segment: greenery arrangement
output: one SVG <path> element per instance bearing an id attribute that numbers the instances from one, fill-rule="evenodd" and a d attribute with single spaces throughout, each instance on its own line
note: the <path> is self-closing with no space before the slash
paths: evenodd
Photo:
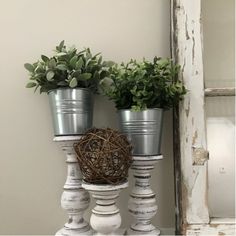
<path id="1" fill-rule="evenodd" d="M 183 97 L 186 92 L 186 89 L 178 78 L 178 74 L 181 66 L 175 64 L 169 59 L 164 59 L 155 57 L 152 63 L 144 59 L 140 62 L 132 60 L 126 64 L 122 63 L 120 66 L 116 64 L 112 66 L 111 71 L 110 78 L 104 78 L 101 82 L 102 90 L 109 98 L 109 99 L 114 101 L 117 109 L 131 109 L 134 111 L 140 111 L 149 108 L 161 108 L 168 109 L 176 105 Z"/>
<path id="2" fill-rule="evenodd" d="M 44 55 L 42 55 L 40 60 L 32 64 L 28 63 L 24 64 L 24 67 L 29 71 L 30 75 L 30 82 L 27 83 L 26 87 L 31 88 L 35 87 L 35 91 L 40 87 L 40 93 L 47 92 L 53 89 L 63 88 L 67 87 L 74 88 L 78 87 L 83 88 L 88 88 L 95 92 L 96 92 L 98 87 L 99 81 L 109 75 L 109 67 L 114 64 L 111 62 L 103 62 L 102 57 L 99 53 L 93 56 L 89 48 L 83 50 L 78 52 L 76 48 L 73 47 L 68 50 L 65 45 L 63 40 L 56 48 L 55 53 L 52 57 L 48 57 Z"/>

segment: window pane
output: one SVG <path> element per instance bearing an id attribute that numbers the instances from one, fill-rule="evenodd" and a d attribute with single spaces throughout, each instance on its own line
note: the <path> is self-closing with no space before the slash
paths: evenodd
<path id="1" fill-rule="evenodd" d="M 235 48 L 235 0 L 202 0 L 203 26 L 204 62 L 205 87 L 234 87 L 235 85 L 234 79 L 235 71 L 234 67 L 235 63 L 235 54 L 234 56 Z"/>
<path id="2" fill-rule="evenodd" d="M 235 102 L 234 97 L 216 97 L 212 98 L 206 98 L 206 107 L 207 129 L 207 141 L 210 158 L 208 164 L 209 190 L 209 205 L 210 215 L 213 217 L 235 217 L 235 145 Z"/>

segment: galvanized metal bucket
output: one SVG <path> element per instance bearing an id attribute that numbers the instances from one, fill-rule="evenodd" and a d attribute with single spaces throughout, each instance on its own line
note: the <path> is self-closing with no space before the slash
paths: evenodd
<path id="1" fill-rule="evenodd" d="M 52 114 L 54 133 L 55 136 L 64 135 L 75 135 L 82 134 L 88 129 L 92 127 L 93 113 L 93 99 L 91 91 L 89 89 L 79 88 L 72 89 L 68 88 L 69 89 L 58 89 L 52 90 L 48 93 L 50 106 Z"/>
<path id="2" fill-rule="evenodd" d="M 149 109 L 142 111 L 137 112 L 129 110 L 119 110 L 118 115 L 120 130 L 129 138 L 134 148 L 133 151 L 133 155 L 156 155 L 160 154 L 161 138 L 162 131 L 163 115 L 163 109 L 156 108 L 154 109 Z"/>

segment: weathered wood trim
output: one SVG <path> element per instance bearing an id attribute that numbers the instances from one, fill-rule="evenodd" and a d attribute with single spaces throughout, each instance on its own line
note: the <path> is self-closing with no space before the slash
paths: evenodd
<path id="1" fill-rule="evenodd" d="M 234 218 L 222 218 L 212 217 L 210 220 L 210 224 L 226 224 L 224 225 L 231 224 L 236 224 L 236 219 Z"/>
<path id="2" fill-rule="evenodd" d="M 185 97 L 179 108 L 179 123 L 180 145 L 180 164 L 179 164 L 181 172 L 181 197 L 179 209 L 183 217 L 183 225 L 196 224 L 208 224 L 210 220 L 207 203 L 207 162 L 205 161 L 200 165 L 193 165 L 195 159 L 193 149 L 203 150 L 203 153 L 207 153 L 206 146 L 205 126 L 204 103 L 203 61 L 201 21 L 201 0 L 190 1 L 188 0 L 172 0 L 172 51 L 175 61 L 181 65 L 182 69 L 180 76 L 189 92 Z"/>
<path id="3" fill-rule="evenodd" d="M 201 0 L 190 1 L 188 0 L 171 0 L 171 47 L 172 57 L 182 68 L 180 77 L 189 91 L 178 109 L 174 109 L 173 120 L 174 118 L 174 157 L 175 179 L 176 221 L 176 233 L 184 235 L 236 235 L 235 219 L 221 219 L 209 218 L 207 191 L 207 168 L 208 152 L 206 148 L 205 117 L 205 103 L 204 105 L 205 96 L 235 96 L 235 88 L 213 88 L 204 89 L 202 49 L 201 12 Z"/>
<path id="4" fill-rule="evenodd" d="M 206 88 L 205 91 L 205 96 L 209 97 L 224 96 L 235 96 L 235 89 L 234 87 L 230 87 L 228 88 Z"/>
<path id="5" fill-rule="evenodd" d="M 209 152 L 202 148 L 195 148 L 193 145 L 192 149 L 193 163 L 193 165 L 200 165 L 200 166 L 205 164 L 207 160 L 208 162 L 209 158 Z"/>
<path id="6" fill-rule="evenodd" d="M 216 236 L 229 235 L 235 235 L 236 231 L 235 223 L 230 223 L 232 224 L 204 224 L 200 225 L 198 224 L 190 225 L 186 226 L 184 234 L 185 235 L 191 236 L 191 235 L 195 236 L 204 235 L 212 235 Z"/>
<path id="7" fill-rule="evenodd" d="M 179 106 L 175 106 L 173 110 L 173 148 L 174 166 L 175 192 L 175 234 L 177 235 L 181 234 L 182 230 L 183 221 L 182 210 L 182 202 L 181 180 L 182 176 L 181 175 L 180 144 L 179 122 Z M 175 46 L 173 34 L 175 25 L 173 16 L 174 6 L 174 1 L 171 0 L 170 14 L 171 18 L 170 23 L 171 35 L 170 33 L 171 51 L 171 56 L 174 60 L 175 58 L 175 49 L 174 51 Z"/>
<path id="8" fill-rule="evenodd" d="M 175 234 L 177 235 L 181 234 L 182 230 L 183 220 L 182 211 L 183 213 L 182 206 L 182 197 L 181 184 L 182 180 L 181 171 L 180 149 L 180 145 L 179 128 L 179 107 L 175 107 L 173 111 L 173 132 L 174 159 L 174 168 L 175 188 Z"/>

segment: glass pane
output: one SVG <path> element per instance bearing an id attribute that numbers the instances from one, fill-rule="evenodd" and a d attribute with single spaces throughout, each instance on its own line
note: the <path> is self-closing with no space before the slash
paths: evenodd
<path id="1" fill-rule="evenodd" d="M 212 98 L 206 98 L 206 106 L 207 128 L 207 141 L 210 158 L 208 164 L 209 190 L 209 208 L 211 217 L 235 217 L 235 102 L 234 97 L 218 97 Z"/>
<path id="2" fill-rule="evenodd" d="M 235 77 L 235 34 L 235 0 L 202 0 L 203 26 L 203 33 L 204 55 L 204 64 L 205 86 L 208 87 L 234 87 L 235 85 L 234 77 Z"/>

